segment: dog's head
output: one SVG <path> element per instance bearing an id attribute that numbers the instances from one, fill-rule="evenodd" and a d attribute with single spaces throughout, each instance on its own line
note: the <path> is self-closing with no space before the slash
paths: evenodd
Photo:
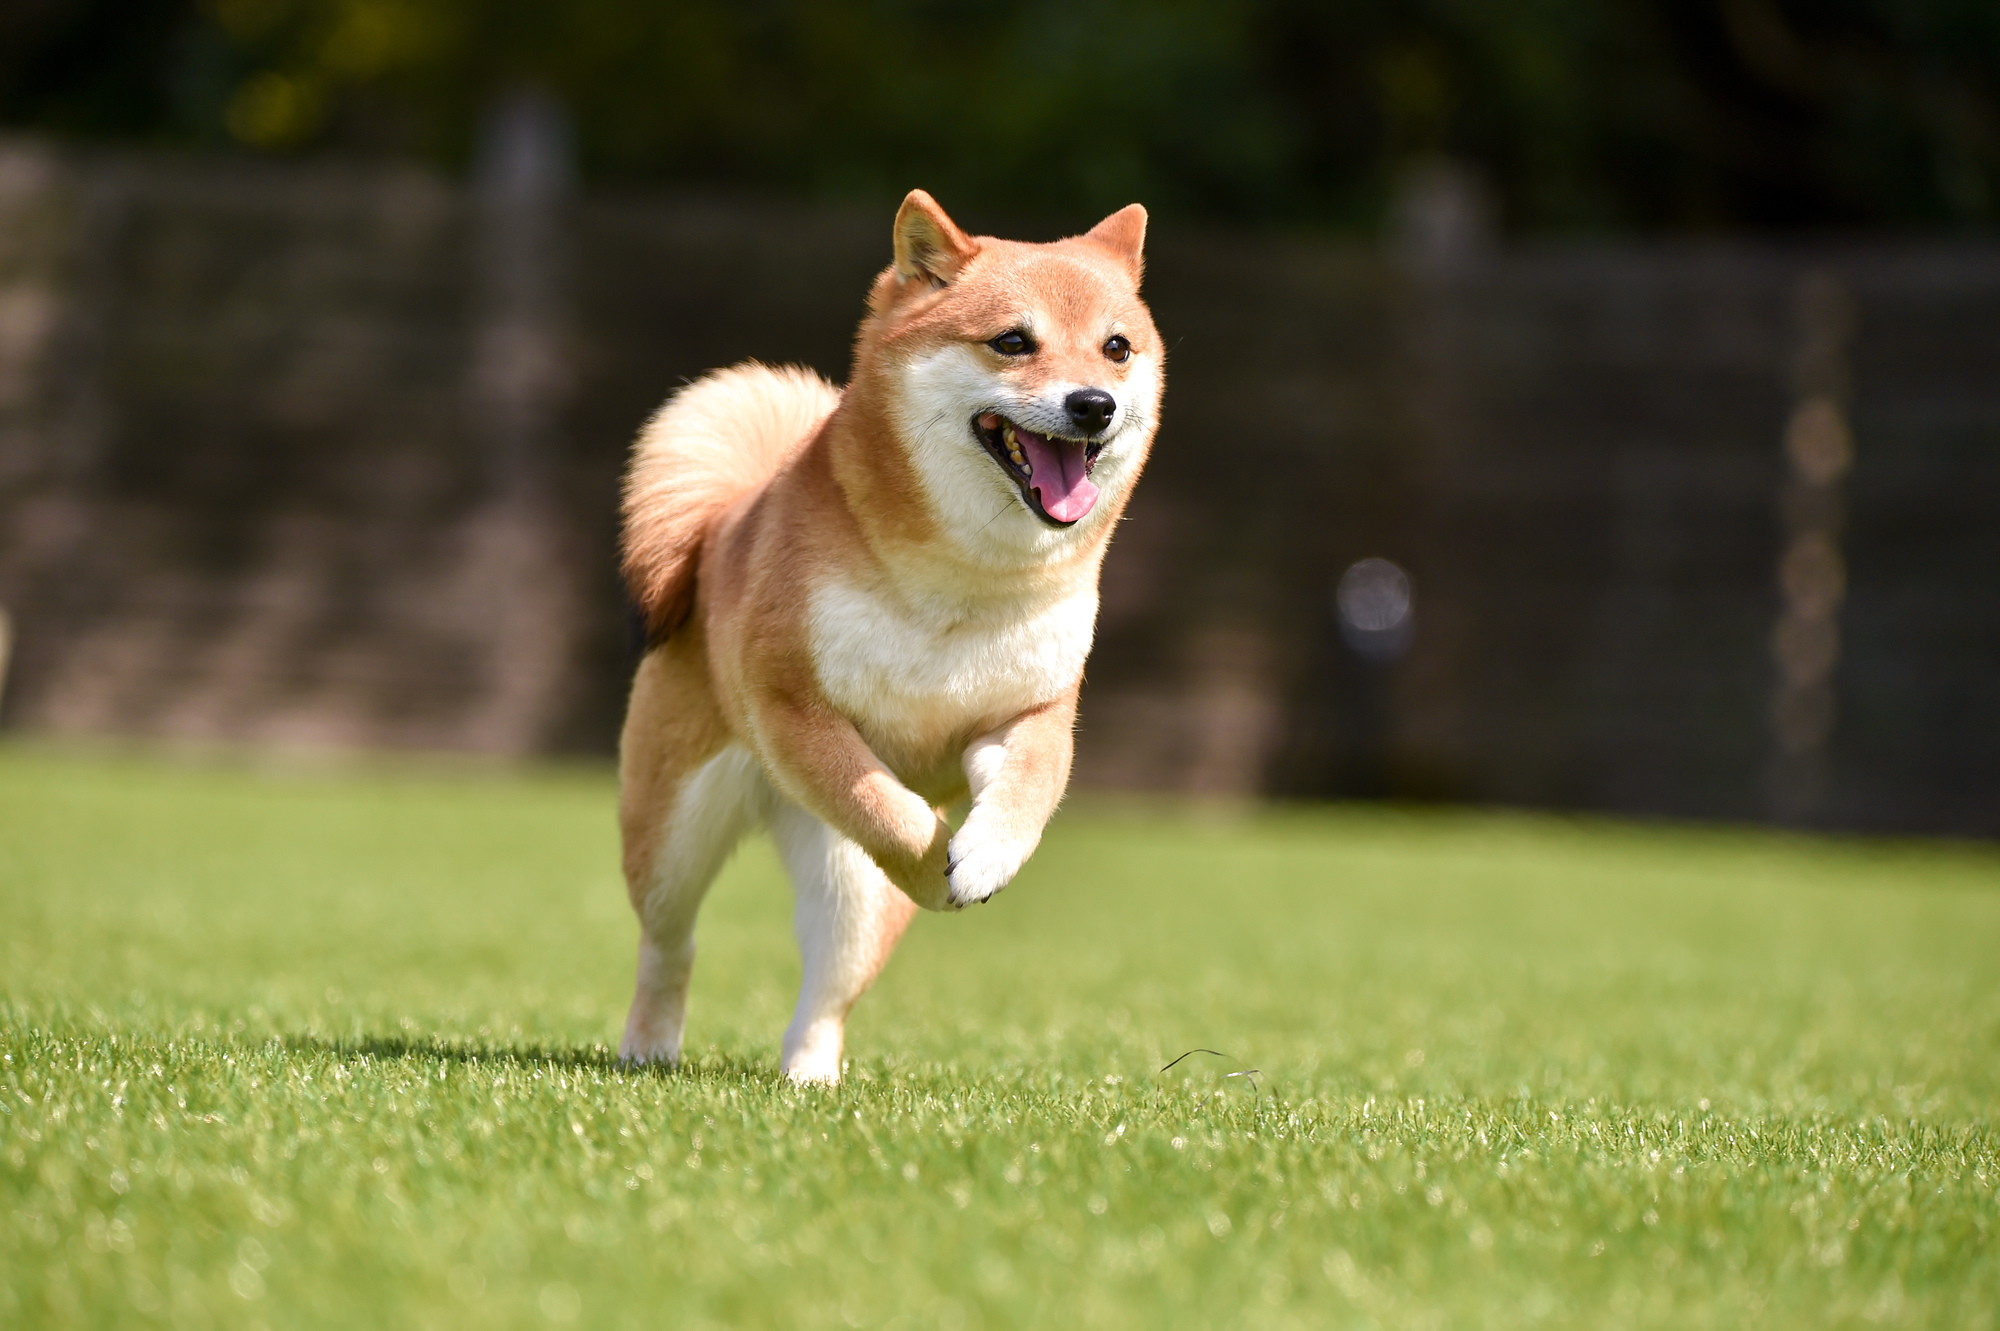
<path id="1" fill-rule="evenodd" d="M 873 376 L 932 511 L 952 539 L 969 553 L 1032 557 L 1058 555 L 1109 530 L 1142 466 L 1155 428 L 1163 380 L 1163 349 L 1139 289 L 1146 213 L 1136 204 L 1113 214 L 1084 235 L 1041 245 L 966 235 L 923 190 L 905 198 L 894 224 L 894 264 L 876 280 L 856 370 Z"/>

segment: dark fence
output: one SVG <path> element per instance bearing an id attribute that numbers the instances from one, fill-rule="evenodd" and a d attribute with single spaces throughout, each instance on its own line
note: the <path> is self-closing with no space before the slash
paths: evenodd
<path id="1" fill-rule="evenodd" d="M 1708 244 L 1378 250 L 1161 227 L 1152 239 L 1148 291 L 1171 349 L 1165 422 L 1152 468 L 1111 553 L 1080 738 L 1080 782 L 1200 792 L 1436 798 L 1993 835 L 2000 817 L 2000 246 L 1899 244 L 1825 248 Z M 0 150 L 0 595 L 16 642 L 0 720 L 22 730 L 262 743 L 446 747 L 490 752 L 609 751 L 632 649 L 612 556 L 616 473 L 638 421 L 684 378 L 745 357 L 802 362 L 841 378 L 863 290 L 887 254 L 887 217 L 736 200 L 570 197 L 529 151 L 467 190 L 398 170 L 88 158 L 19 142 Z M 1408 618 L 1338 615 L 1335 584 L 1366 557 L 1393 560 L 1414 590 Z"/>

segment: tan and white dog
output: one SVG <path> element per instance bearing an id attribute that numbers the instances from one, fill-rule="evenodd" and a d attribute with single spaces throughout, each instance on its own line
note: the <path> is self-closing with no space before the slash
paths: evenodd
<path id="1" fill-rule="evenodd" d="M 621 824 L 628 891 L 641 923 L 637 987 L 620 1051 L 627 1060 L 677 1062 L 681 1052 L 696 914 L 713 877 L 740 838 L 760 824 L 771 831 L 792 878 L 804 979 L 781 1065 L 795 1081 L 838 1080 L 846 1015 L 880 970 L 916 908 L 958 909 L 1001 891 L 1033 851 L 1067 784 L 1079 685 L 1094 631 L 1101 559 L 1154 437 L 1163 380 L 1163 348 L 1139 291 L 1146 212 L 1130 205 L 1080 237 L 1037 245 L 964 234 L 925 192 L 907 196 L 893 222 L 894 263 L 874 281 L 845 393 L 806 371 L 745 364 L 707 376 L 674 395 L 642 431 L 633 451 L 624 496 L 623 572 L 648 624 L 650 647 L 637 671 L 621 742 Z M 970 810 L 954 834 L 944 811 L 970 794 Z"/>

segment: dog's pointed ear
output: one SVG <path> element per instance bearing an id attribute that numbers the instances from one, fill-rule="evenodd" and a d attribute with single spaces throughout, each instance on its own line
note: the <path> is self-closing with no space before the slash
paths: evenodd
<path id="1" fill-rule="evenodd" d="M 893 231 L 895 270 L 903 280 L 925 280 L 935 287 L 944 287 L 954 281 L 979 248 L 977 241 L 965 234 L 926 191 L 919 189 L 909 192 L 896 215 Z"/>
<path id="2" fill-rule="evenodd" d="M 1089 231 L 1084 238 L 1111 252 L 1127 266 L 1135 283 L 1141 278 L 1144 265 L 1143 253 L 1148 214 L 1142 205 L 1134 203 L 1108 216 Z"/>

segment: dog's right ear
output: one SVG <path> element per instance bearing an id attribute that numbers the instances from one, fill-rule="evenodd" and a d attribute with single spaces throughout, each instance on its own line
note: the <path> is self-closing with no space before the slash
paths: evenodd
<path id="1" fill-rule="evenodd" d="M 1108 250 L 1125 264 L 1136 284 L 1141 279 L 1144 266 L 1143 249 L 1149 214 L 1143 206 L 1134 203 L 1110 215 L 1085 234 L 1084 238 Z"/>
<path id="2" fill-rule="evenodd" d="M 937 289 L 952 283 L 980 247 L 951 220 L 928 193 L 919 189 L 909 192 L 896 215 L 893 229 L 895 270 L 902 280 L 924 280 Z"/>

